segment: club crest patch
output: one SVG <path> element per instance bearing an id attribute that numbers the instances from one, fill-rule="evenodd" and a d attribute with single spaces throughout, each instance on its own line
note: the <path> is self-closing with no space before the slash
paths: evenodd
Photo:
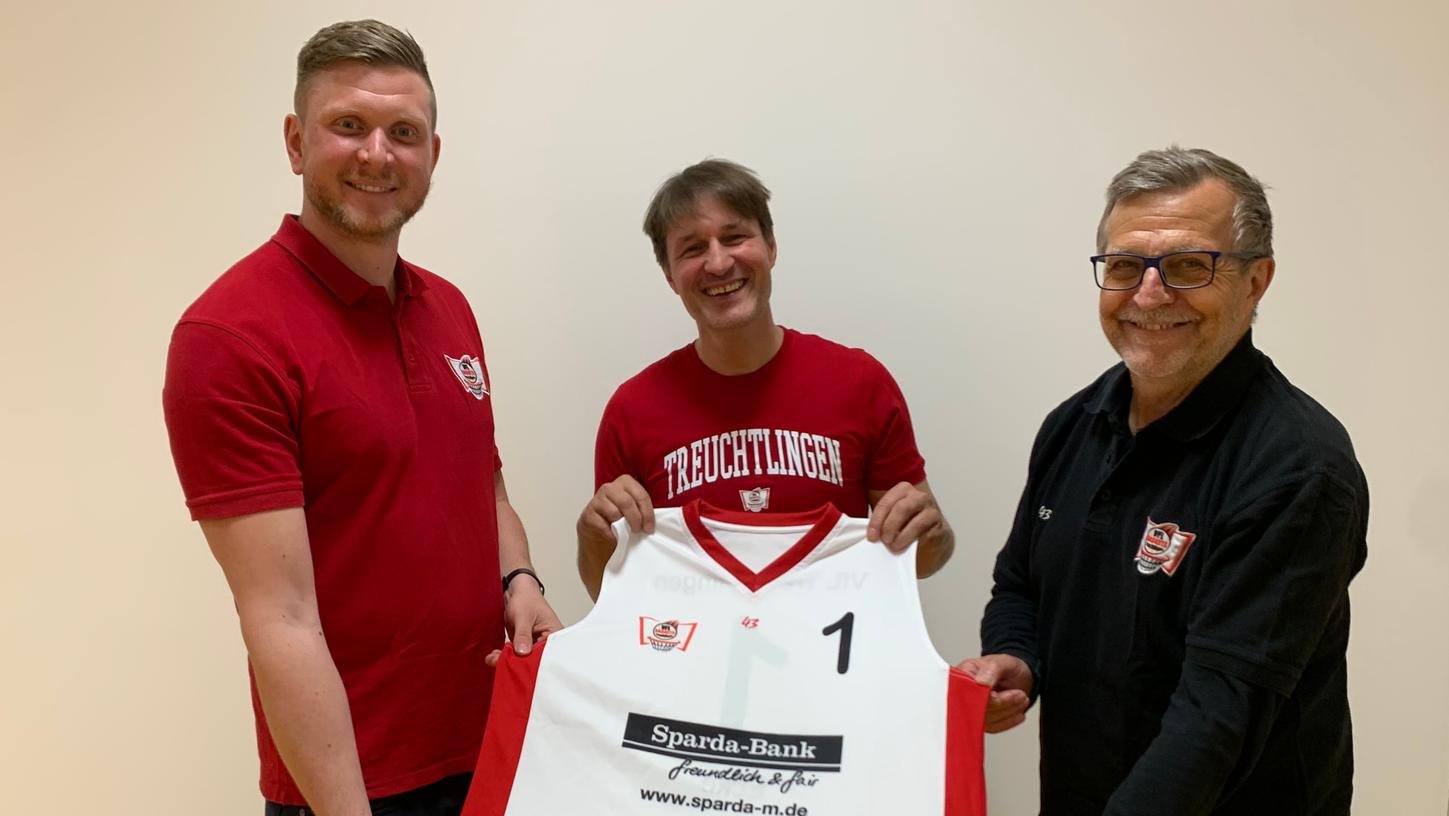
<path id="1" fill-rule="evenodd" d="M 769 505 L 770 488 L 757 488 L 750 490 L 740 490 L 739 493 L 744 509 L 748 511 L 757 513 L 767 509 Z"/>
<path id="2" fill-rule="evenodd" d="M 444 354 L 445 359 L 453 372 L 468 393 L 480 400 L 489 393 L 483 373 L 481 362 L 477 359 L 469 355 L 465 355 L 460 358 L 454 358 Z"/>
<path id="3" fill-rule="evenodd" d="M 1134 560 L 1140 573 L 1148 576 L 1160 571 L 1171 577 L 1175 573 L 1197 535 L 1183 530 L 1175 523 L 1156 523 L 1149 517 Z"/>
<path id="4" fill-rule="evenodd" d="M 662 620 L 647 616 L 639 616 L 639 645 L 647 645 L 660 652 L 669 652 L 677 649 L 681 652 L 686 652 L 697 628 L 697 622 L 682 622 L 676 619 Z"/>

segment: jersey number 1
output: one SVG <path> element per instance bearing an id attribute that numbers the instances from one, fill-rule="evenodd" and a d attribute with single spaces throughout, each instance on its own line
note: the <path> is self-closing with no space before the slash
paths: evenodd
<path id="1" fill-rule="evenodd" d="M 841 634 L 840 646 L 837 661 L 837 674 L 844 674 L 848 672 L 854 616 L 853 612 L 847 612 L 840 619 L 824 628 L 821 634 L 827 637 L 837 632 Z"/>

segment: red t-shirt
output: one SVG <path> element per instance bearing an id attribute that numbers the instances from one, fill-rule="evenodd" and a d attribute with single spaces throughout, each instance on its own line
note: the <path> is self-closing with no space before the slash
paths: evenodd
<path id="1" fill-rule="evenodd" d="M 184 313 L 172 337 L 162 398 L 174 459 L 193 519 L 212 519 L 304 506 L 322 625 L 348 696 L 364 778 L 371 798 L 403 792 L 473 768 L 483 732 L 492 678 L 482 659 L 503 640 L 493 472 L 499 467 L 481 338 L 465 298 L 449 282 L 400 260 L 396 269 L 397 304 L 344 266 L 290 215 L 272 239 L 225 273 Z M 275 748 L 253 689 L 263 796 L 287 805 L 305 803 Z"/>
<path id="2" fill-rule="evenodd" d="M 771 360 L 755 372 L 729 377 L 706 367 L 691 344 L 669 354 L 620 386 L 606 407 L 597 436 L 595 462 L 595 488 L 624 474 L 633 475 L 647 490 L 655 507 L 681 506 L 695 497 L 724 508 L 779 512 L 805 512 L 830 502 L 851 517 L 868 515 L 868 490 L 885 490 L 899 482 L 920 483 L 925 477 L 924 462 L 917 449 L 904 397 L 886 369 L 868 353 L 785 328 L 782 346 Z"/>

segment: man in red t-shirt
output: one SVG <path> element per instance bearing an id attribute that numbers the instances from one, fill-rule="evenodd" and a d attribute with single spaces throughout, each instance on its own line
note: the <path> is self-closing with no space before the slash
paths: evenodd
<path id="1" fill-rule="evenodd" d="M 475 316 L 456 287 L 397 256 L 400 228 L 423 204 L 438 155 L 435 99 L 421 50 L 408 34 L 372 20 L 339 23 L 319 31 L 299 53 L 294 113 L 285 118 L 285 142 L 292 169 L 304 179 L 301 216 L 286 216 L 274 237 L 223 275 L 185 312 L 172 337 L 163 400 L 173 455 L 187 501 L 231 587 L 249 657 L 264 799 L 268 816 L 458 813 L 482 738 L 493 676 L 485 661 L 510 632 L 515 652 L 527 653 L 535 639 L 560 627 L 530 563 L 524 528 L 509 502 L 495 445 L 490 384 Z"/>
<path id="2" fill-rule="evenodd" d="M 777 253 L 767 189 L 750 170 L 727 160 L 707 160 L 685 169 L 661 185 L 646 214 L 644 227 L 668 283 L 698 326 L 698 339 L 660 360 L 620 386 L 606 407 L 596 441 L 595 494 L 578 519 L 579 571 L 588 590 L 596 598 L 605 565 L 616 544 L 610 523 L 625 517 L 632 528 L 652 532 L 654 506 L 678 506 L 698 497 L 718 506 L 753 511 L 809 511 L 829 502 L 851 516 L 870 516 L 869 537 L 899 551 L 918 539 L 918 575 L 925 577 L 940 568 L 951 555 L 955 539 L 930 490 L 904 398 L 886 369 L 867 353 L 776 325 L 770 309 L 771 273 Z"/>

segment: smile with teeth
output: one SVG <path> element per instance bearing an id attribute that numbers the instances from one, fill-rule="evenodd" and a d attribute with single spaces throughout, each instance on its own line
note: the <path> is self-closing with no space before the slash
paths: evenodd
<path id="1" fill-rule="evenodd" d="M 363 192 L 372 193 L 379 193 L 388 192 L 393 188 L 386 186 L 381 186 L 366 184 L 359 181 L 350 181 L 346 183 L 350 186 Z"/>
<path id="2" fill-rule="evenodd" d="M 738 290 L 743 287 L 745 283 L 745 279 L 740 279 L 735 281 L 717 286 L 711 287 L 704 290 L 705 294 L 711 296 L 717 296 L 731 293 Z"/>

